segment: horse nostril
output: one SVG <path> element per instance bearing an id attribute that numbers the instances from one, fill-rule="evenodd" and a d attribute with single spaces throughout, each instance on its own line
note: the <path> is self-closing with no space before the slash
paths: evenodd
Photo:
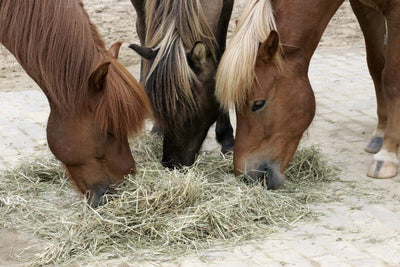
<path id="1" fill-rule="evenodd" d="M 277 166 L 272 163 L 262 162 L 264 163 L 259 164 L 257 168 L 248 171 L 244 174 L 243 179 L 248 183 L 254 183 L 258 182 L 267 187 L 268 190 L 273 190 L 277 189 L 282 185 L 285 178 L 284 177 L 279 171 L 278 166 Z"/>
<path id="2" fill-rule="evenodd" d="M 89 204 L 92 208 L 96 208 L 105 204 L 105 200 L 104 196 L 107 194 L 110 194 L 112 190 L 111 189 L 108 185 L 96 185 L 94 190 L 89 191 L 89 196 L 88 200 Z"/>
<path id="3" fill-rule="evenodd" d="M 265 163 L 261 165 L 259 169 L 260 169 L 260 170 L 263 174 L 264 179 L 268 179 L 267 180 L 271 178 L 272 177 L 274 172 L 273 171 L 267 163 Z"/>

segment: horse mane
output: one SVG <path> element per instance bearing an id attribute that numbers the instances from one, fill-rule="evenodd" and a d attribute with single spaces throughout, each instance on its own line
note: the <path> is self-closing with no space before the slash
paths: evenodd
<path id="1" fill-rule="evenodd" d="M 192 89 L 194 84 L 198 82 L 196 75 L 190 67 L 187 58 L 187 54 L 194 46 L 197 42 L 201 41 L 214 56 L 215 44 L 215 40 L 214 35 L 208 24 L 199 0 L 155 0 L 153 1 L 146 1 L 146 46 L 158 51 L 153 63 L 145 62 L 148 70 L 145 82 L 145 88 L 153 105 L 155 115 L 162 127 L 170 129 L 174 129 L 178 125 L 182 125 L 187 118 L 192 118 L 198 108 L 196 101 L 196 92 Z"/>
<path id="2" fill-rule="evenodd" d="M 96 28 L 92 23 L 80 0 L 62 0 L 40 1 L 12 0 L 2 0 L 0 7 L 0 41 L 17 59 L 22 66 L 41 88 L 47 96 L 52 110 L 63 116 L 78 116 L 89 109 L 89 91 L 88 82 L 90 75 L 99 64 L 106 61 L 111 62 L 105 83 L 104 92 L 100 98 L 96 107 L 94 117 L 104 131 L 112 124 L 116 136 L 121 137 L 139 130 L 143 124 L 143 119 L 149 112 L 150 108 L 144 92 L 136 81 L 106 50 L 105 45 Z"/>
<path id="3" fill-rule="evenodd" d="M 256 80 L 255 67 L 259 44 L 266 40 L 272 30 L 276 29 L 276 25 L 272 6 L 270 0 L 249 0 L 238 22 L 236 30 L 222 57 L 217 71 L 216 82 L 216 96 L 223 108 L 228 111 L 232 104 L 239 107 L 245 103 L 249 91 L 253 89 L 253 85 Z M 279 70 L 282 70 L 282 61 L 281 54 L 278 52 L 275 62 Z"/>
<path id="4" fill-rule="evenodd" d="M 104 92 L 95 109 L 95 119 L 97 123 L 104 131 L 112 126 L 114 135 L 118 138 L 123 138 L 129 135 L 138 133 L 144 126 L 145 119 L 149 117 L 152 112 L 151 106 L 147 96 L 142 87 L 126 68 L 125 68 L 116 60 L 112 60 L 105 81 Z"/>

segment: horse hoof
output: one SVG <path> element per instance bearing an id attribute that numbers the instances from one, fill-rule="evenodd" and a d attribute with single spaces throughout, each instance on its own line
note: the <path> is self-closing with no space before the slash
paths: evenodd
<path id="1" fill-rule="evenodd" d="M 397 175 L 398 166 L 396 163 L 388 161 L 374 160 L 367 174 L 367 176 L 372 177 L 370 178 L 385 179 L 392 178 Z"/>
<path id="2" fill-rule="evenodd" d="M 157 126 L 153 126 L 151 130 L 151 132 L 152 134 L 163 135 L 163 131 L 161 127 Z"/>
<path id="3" fill-rule="evenodd" d="M 368 145 L 367 146 L 364 150 L 369 153 L 374 153 L 374 154 L 378 152 L 381 148 L 383 143 L 383 137 L 372 137 Z"/>

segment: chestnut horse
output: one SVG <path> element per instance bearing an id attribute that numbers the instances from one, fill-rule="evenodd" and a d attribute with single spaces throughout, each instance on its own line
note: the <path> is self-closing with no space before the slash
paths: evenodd
<path id="1" fill-rule="evenodd" d="M 216 133 L 217 140 L 222 144 L 222 153 L 233 149 L 233 132 L 228 113 L 221 113 L 219 105 L 214 95 L 215 89 L 215 77 L 217 65 L 225 47 L 227 29 L 233 6 L 233 0 L 156 0 L 152 1 L 138 0 L 131 0 L 137 12 L 137 30 L 142 46 L 133 44 L 130 47 L 140 54 L 144 60 L 142 67 L 141 79 L 152 104 L 156 121 L 155 125 L 160 128 L 164 135 L 162 164 L 168 167 L 179 167 L 183 165 L 192 165 L 211 125 L 217 120 Z"/>
<path id="2" fill-rule="evenodd" d="M 221 61 L 217 76 L 217 86 L 216 95 L 226 109 L 233 103 L 236 107 L 237 119 L 237 127 L 234 156 L 235 174 L 243 174 L 250 181 L 267 179 L 268 188 L 276 189 L 284 182 L 284 171 L 293 155 L 304 132 L 312 121 L 315 111 L 315 98 L 308 77 L 308 69 L 311 58 L 328 23 L 344 0 L 331 0 L 327 1 L 313 0 L 250 0 L 238 24 L 236 32 Z M 390 178 L 396 175 L 398 167 L 397 153 L 400 141 L 400 26 L 398 22 L 400 18 L 400 2 L 396 0 L 350 0 L 352 8 L 358 19 L 365 38 L 368 66 L 375 85 L 377 101 L 378 125 L 365 151 L 375 153 L 373 162 L 367 175 L 376 178 Z"/>
<path id="3" fill-rule="evenodd" d="M 0 41 L 16 58 L 25 70 L 41 88 L 49 101 L 50 113 L 47 128 L 47 138 L 49 146 L 54 155 L 65 165 L 71 179 L 82 193 L 88 193 L 88 201 L 94 207 L 102 204 L 102 196 L 115 184 L 122 180 L 124 175 L 135 172 L 135 163 L 128 144 L 127 136 L 138 132 L 143 126 L 145 118 L 150 114 L 151 106 L 143 89 L 130 73 L 116 60 L 121 43 L 114 44 L 107 52 L 104 43 L 88 16 L 80 0 L 54 0 L 48 1 L 36 0 L 1 0 L 0 5 Z"/>

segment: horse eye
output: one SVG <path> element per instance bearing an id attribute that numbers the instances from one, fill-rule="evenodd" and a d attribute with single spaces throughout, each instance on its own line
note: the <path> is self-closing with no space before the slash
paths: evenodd
<path id="1" fill-rule="evenodd" d="M 111 132 L 107 131 L 107 136 L 110 137 L 115 137 L 115 135 Z"/>
<path id="2" fill-rule="evenodd" d="M 263 108 L 264 108 L 267 102 L 266 100 L 256 100 L 258 101 L 254 101 L 251 108 L 252 112 L 255 112 L 262 109 Z"/>

